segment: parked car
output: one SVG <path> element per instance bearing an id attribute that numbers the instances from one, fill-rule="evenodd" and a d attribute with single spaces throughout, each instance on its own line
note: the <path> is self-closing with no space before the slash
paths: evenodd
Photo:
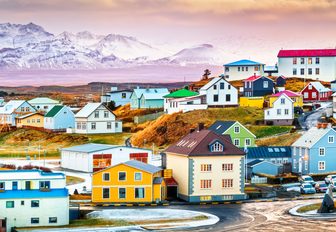
<path id="1" fill-rule="evenodd" d="M 299 179 L 299 180 L 301 184 L 307 184 L 305 183 L 310 184 L 312 184 L 310 185 L 315 186 L 316 183 L 315 182 L 311 176 L 305 175 L 303 177 L 302 175 Z"/>
<path id="2" fill-rule="evenodd" d="M 285 184 L 281 186 L 288 192 L 292 191 L 297 192 L 301 192 L 301 187 L 300 189 L 301 183 L 293 183 L 289 184 Z"/>
<path id="3" fill-rule="evenodd" d="M 327 175 L 329 176 L 325 177 L 325 183 L 328 184 L 329 184 L 331 180 L 335 183 L 336 183 L 336 175 Z"/>
<path id="4" fill-rule="evenodd" d="M 316 183 L 315 188 L 316 192 L 321 193 L 325 193 L 327 191 L 328 187 L 328 186 L 327 184 L 323 182 L 318 182 L 320 183 Z"/>
<path id="5" fill-rule="evenodd" d="M 300 188 L 301 188 L 301 193 L 304 194 L 315 194 L 316 192 L 315 188 L 310 184 L 309 183 L 305 183 L 303 184 L 302 184 Z"/>

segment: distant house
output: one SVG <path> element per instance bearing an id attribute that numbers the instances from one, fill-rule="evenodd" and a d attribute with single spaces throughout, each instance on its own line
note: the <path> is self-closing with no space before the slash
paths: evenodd
<path id="1" fill-rule="evenodd" d="M 332 96 L 333 106 L 333 118 L 336 119 L 336 94 L 335 92 Z"/>
<path id="2" fill-rule="evenodd" d="M 164 101 L 163 96 L 168 95 L 166 94 L 170 92 L 153 93 L 149 93 L 145 92 L 141 95 L 140 100 L 140 108 L 142 109 L 159 108 L 163 108 L 164 104 Z"/>
<path id="3" fill-rule="evenodd" d="M 179 112 L 183 112 L 183 113 L 195 110 L 207 109 L 208 107 L 206 103 L 206 96 L 202 95 L 202 96 L 195 92 L 185 89 L 181 89 L 164 96 L 164 111 L 165 113 L 170 114 Z"/>
<path id="4" fill-rule="evenodd" d="M 334 80 L 330 82 L 331 86 L 331 88 L 332 92 L 336 92 L 336 80 Z M 0 105 L 1 105 L 1 104 L 0 103 Z"/>
<path id="5" fill-rule="evenodd" d="M 275 83 L 277 87 L 284 87 L 286 83 L 286 77 L 282 75 L 279 76 L 275 78 Z"/>
<path id="6" fill-rule="evenodd" d="M 327 124 L 318 124 L 317 127 L 313 127 L 306 132 L 296 141 L 291 145 L 292 151 L 292 157 L 293 163 L 292 168 L 294 173 L 310 174 L 331 173 L 336 172 L 336 164 L 335 160 L 336 148 L 336 131 Z"/>
<path id="7" fill-rule="evenodd" d="M 238 106 L 238 90 L 233 86 L 223 77 L 218 77 L 214 78 L 200 89 L 199 90 L 200 95 L 205 95 L 206 97 L 206 104 L 210 107 L 219 107 Z"/>
<path id="8" fill-rule="evenodd" d="M 254 174 L 264 174 L 274 176 L 276 176 L 282 173 L 283 168 L 282 165 L 274 163 L 264 160 L 255 160 L 248 163 L 247 164 L 247 168 L 248 172 L 250 172 Z"/>
<path id="9" fill-rule="evenodd" d="M 274 85 L 273 80 L 267 77 L 263 76 L 261 76 L 253 75 L 243 81 L 244 83 L 244 87 L 243 85 L 244 91 L 244 96 L 249 97 L 263 96 L 271 94 L 275 93 L 274 92 Z"/>
<path id="10" fill-rule="evenodd" d="M 289 146 L 259 146 L 257 147 L 248 147 L 246 153 L 246 162 L 248 163 L 257 160 L 263 160 L 268 161 L 272 163 L 279 164 L 291 163 L 292 162 L 291 157 L 291 147 Z"/>
<path id="11" fill-rule="evenodd" d="M 10 100 L 10 101 L 6 103 L 3 107 L 0 107 L 0 124 L 5 124 L 13 126 L 16 126 L 16 117 L 26 114 L 29 114 L 36 111 L 34 107 L 26 101 L 24 100 Z"/>
<path id="12" fill-rule="evenodd" d="M 329 100 L 332 93 L 331 89 L 327 88 L 324 86 L 319 82 L 310 82 L 305 86 L 301 92 L 301 93 L 303 96 L 303 100 L 304 102 L 323 101 L 327 101 Z"/>
<path id="13" fill-rule="evenodd" d="M 74 128 L 75 126 L 75 119 L 74 114 L 69 107 L 61 105 L 57 105 L 50 109 L 44 116 L 44 127 L 45 129 L 54 130 L 61 130 L 69 128 Z"/>
<path id="14" fill-rule="evenodd" d="M 35 98 L 28 101 L 28 103 L 32 105 L 36 110 L 44 112 L 47 112 L 56 105 L 59 105 L 60 103 L 59 101 L 55 100 L 45 97 L 37 97 L 39 98 Z"/>
<path id="15" fill-rule="evenodd" d="M 230 63 L 224 64 L 224 77 L 230 80 L 240 80 L 244 79 L 248 76 L 257 75 L 262 75 L 264 72 L 264 67 L 265 65 L 261 63 L 249 60 L 243 59 L 245 60 L 241 60 Z"/>
<path id="16" fill-rule="evenodd" d="M 172 169 L 174 178 L 179 185 L 178 190 L 178 197 L 189 202 L 200 202 L 223 201 L 245 199 L 244 188 L 244 157 L 245 153 L 240 149 L 233 145 L 229 139 L 225 136 L 217 134 L 210 130 L 200 130 L 200 129 L 185 136 L 165 150 L 166 156 L 166 165 L 167 169 Z"/>
<path id="17" fill-rule="evenodd" d="M 133 90 L 133 91 L 130 98 L 131 98 L 131 109 L 137 109 L 141 108 L 142 105 L 144 109 L 147 106 L 149 106 L 150 109 L 151 104 L 154 104 L 156 109 L 157 108 L 163 108 L 164 103 L 163 100 L 163 96 L 169 94 L 169 92 L 167 88 L 147 88 L 143 89 L 137 88 Z M 152 94 L 150 103 L 147 104 L 149 105 L 144 104 L 147 102 L 143 102 L 145 103 L 141 105 L 141 98 L 144 93 L 148 94 Z M 155 108 L 154 107 L 151 107 L 151 108 Z"/>
<path id="18" fill-rule="evenodd" d="M 294 120 L 294 103 L 292 99 L 285 94 L 283 93 L 273 102 L 273 106 L 270 108 L 264 110 L 264 116 L 265 124 L 272 125 L 292 125 Z"/>
<path id="19" fill-rule="evenodd" d="M 115 165 L 94 173 L 92 176 L 92 202 L 97 203 L 144 203 L 161 202 L 165 200 L 167 196 L 167 190 L 165 181 L 162 175 L 162 169 L 152 165 L 135 160 L 131 160 L 126 162 Z"/>
<path id="20" fill-rule="evenodd" d="M 127 104 L 130 103 L 131 95 L 133 91 L 128 89 L 120 90 L 118 90 L 118 87 L 111 87 L 111 91 L 106 93 L 105 94 L 101 96 L 101 102 L 103 103 L 107 103 L 112 101 L 115 102 L 115 106 L 122 106 Z"/>
<path id="21" fill-rule="evenodd" d="M 16 125 L 18 128 L 25 127 L 35 127 L 44 128 L 44 115 L 38 112 L 34 112 L 34 113 L 27 114 L 20 116 L 19 115 L 16 119 Z"/>
<path id="22" fill-rule="evenodd" d="M 235 146 L 243 148 L 246 147 L 253 147 L 255 146 L 255 142 L 256 136 L 240 123 L 237 121 L 217 121 L 209 127 L 209 129 L 217 134 L 224 135 L 229 135 L 231 138 L 232 142 Z"/>
<path id="23" fill-rule="evenodd" d="M 118 133 L 122 132 L 122 122 L 117 120 L 115 114 L 111 111 L 102 103 L 89 103 L 83 107 L 75 116 L 75 133 L 86 134 L 95 134 L 114 133 Z"/>
<path id="24" fill-rule="evenodd" d="M 270 107 L 273 107 L 273 103 L 283 94 L 285 94 L 292 99 L 294 103 L 294 107 L 303 107 L 303 98 L 302 94 L 293 92 L 289 90 L 284 90 L 272 95 L 269 97 L 269 101 Z"/>

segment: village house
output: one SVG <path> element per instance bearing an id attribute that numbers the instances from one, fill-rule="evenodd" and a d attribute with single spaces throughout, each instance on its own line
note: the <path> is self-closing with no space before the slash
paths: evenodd
<path id="1" fill-rule="evenodd" d="M 257 160 L 263 160 L 268 161 L 272 163 L 279 164 L 291 163 L 292 162 L 291 157 L 291 147 L 289 146 L 259 146 L 257 147 L 248 147 L 246 151 L 246 162 L 248 163 Z"/>
<path id="2" fill-rule="evenodd" d="M 265 124 L 270 125 L 292 125 L 294 120 L 294 103 L 292 99 L 285 94 L 283 93 L 273 102 L 272 107 L 264 110 L 264 118 Z"/>
<path id="3" fill-rule="evenodd" d="M 336 79 L 336 49 L 305 49 L 303 50 L 280 50 L 278 54 L 278 73 L 287 77 L 295 77 L 315 79 L 325 81 L 332 81 Z"/>
<path id="4" fill-rule="evenodd" d="M 176 113 L 179 112 L 183 112 L 183 113 L 195 110 L 199 110 L 206 109 L 209 107 L 206 103 L 206 96 L 202 95 L 200 95 L 196 92 L 191 91 L 186 89 L 181 89 L 164 96 L 164 112 L 168 114 Z"/>
<path id="5" fill-rule="evenodd" d="M 105 94 L 101 96 L 101 102 L 104 103 L 108 103 L 112 101 L 114 102 L 116 107 L 119 106 L 123 106 L 129 103 L 130 103 L 130 98 L 133 91 L 129 89 L 118 90 L 118 87 L 111 87 L 111 91 L 106 93 Z"/>
<path id="6" fill-rule="evenodd" d="M 131 160 L 126 162 L 118 164 L 96 172 L 92 176 L 92 203 L 149 203 L 155 202 L 158 203 L 164 201 L 167 195 L 167 190 L 164 178 L 162 176 L 162 169 L 152 165 L 135 160 Z"/>
<path id="7" fill-rule="evenodd" d="M 306 102 L 323 101 L 327 101 L 329 100 L 331 95 L 332 95 L 332 91 L 324 86 L 319 82 L 310 82 L 305 86 L 301 92 L 301 93 L 303 96 L 303 101 Z"/>
<path id="8" fill-rule="evenodd" d="M 17 128 L 28 127 L 33 127 L 44 128 L 44 115 L 38 112 L 33 112 L 35 113 L 26 114 L 17 117 L 16 120 L 16 124 Z"/>
<path id="9" fill-rule="evenodd" d="M 209 127 L 209 130 L 221 135 L 229 135 L 231 139 L 233 144 L 238 147 L 244 148 L 248 147 L 252 147 L 256 146 L 255 143 L 256 136 L 240 123 L 237 121 L 217 121 Z"/>
<path id="10" fill-rule="evenodd" d="M 243 81 L 244 83 L 243 90 L 245 98 L 246 97 L 255 97 L 268 95 L 274 93 L 274 84 L 273 80 L 267 77 L 263 76 L 261 76 L 253 75 Z"/>
<path id="11" fill-rule="evenodd" d="M 80 111 L 75 114 L 75 133 L 84 134 L 96 134 L 117 133 L 122 133 L 122 121 L 117 120 L 115 114 L 102 103 L 87 103 Z"/>
<path id="12" fill-rule="evenodd" d="M 240 80 L 244 79 L 248 76 L 251 76 L 255 74 L 258 75 L 263 75 L 264 71 L 264 67 L 265 65 L 261 63 L 249 60 L 243 59 L 245 60 L 241 60 L 226 64 L 224 64 L 224 77 L 230 80 Z"/>
<path id="13" fill-rule="evenodd" d="M 312 174 L 331 173 L 336 171 L 336 164 L 335 160 L 336 148 L 335 143 L 336 133 L 334 129 L 327 124 L 318 124 L 317 127 L 313 127 L 306 132 L 296 141 L 291 145 L 292 151 L 292 156 L 293 164 L 292 169 L 294 173 L 300 173 L 304 175 L 308 174 Z"/>
<path id="14" fill-rule="evenodd" d="M 131 95 L 131 109 L 150 108 L 163 108 L 164 105 L 163 96 L 169 94 L 169 92 L 167 88 L 146 88 L 142 89 L 138 87 L 139 88 L 134 89 L 132 94 Z M 141 98 L 144 93 L 149 94 L 153 94 L 149 96 L 151 97 L 150 101 L 145 101 L 144 99 L 142 104 L 141 102 Z"/>
<path id="15" fill-rule="evenodd" d="M 72 128 L 72 130 L 75 126 L 75 119 L 74 114 L 69 107 L 61 105 L 57 105 L 50 109 L 44 116 L 44 128 L 50 130 L 65 130 L 68 128 Z"/>
<path id="16" fill-rule="evenodd" d="M 6 226 L 4 231 L 10 232 L 15 227 L 42 227 L 68 225 L 69 223 L 69 194 L 66 188 L 66 179 L 64 173 L 48 173 L 37 170 L 9 170 L 9 171 L 0 171 L 0 231 L 1 229 L 1 224 Z M 1 223 L 1 221 L 5 221 L 5 223 Z"/>
<path id="17" fill-rule="evenodd" d="M 45 97 L 37 97 L 39 98 L 35 98 L 28 101 L 28 103 L 32 105 L 37 111 L 45 112 L 45 113 L 47 112 L 56 105 L 60 105 L 61 103 L 59 101 L 55 100 Z"/>
<path id="18" fill-rule="evenodd" d="M 219 107 L 238 106 L 238 90 L 227 81 L 226 81 L 224 77 L 215 77 L 200 89 L 199 90 L 200 95 L 205 95 L 206 97 L 206 104 L 210 107 Z"/>
<path id="19" fill-rule="evenodd" d="M 275 85 L 278 87 L 284 87 L 286 83 L 286 77 L 282 75 L 281 75 L 275 78 Z"/>
<path id="20" fill-rule="evenodd" d="M 174 178 L 179 185 L 178 190 L 178 197 L 186 201 L 191 202 L 223 201 L 232 200 L 238 200 L 245 199 L 244 188 L 244 169 L 245 153 L 240 149 L 233 145 L 227 135 L 219 135 L 212 131 L 199 128 L 199 129 L 185 136 L 165 150 L 166 156 L 166 169 L 172 169 Z"/>
<path id="21" fill-rule="evenodd" d="M 161 160 L 154 156 L 152 150 L 133 147 L 121 146 L 117 145 L 101 144 L 88 143 L 90 144 L 85 144 L 61 149 L 61 167 L 64 168 L 78 171 L 90 173 L 98 171 L 111 166 L 131 160 L 136 160 L 140 161 L 144 163 L 148 163 L 157 166 L 161 166 Z"/>
<path id="22" fill-rule="evenodd" d="M 16 117 L 34 112 L 36 112 L 35 108 L 26 101 L 24 100 L 10 100 L 10 101 L 6 103 L 3 107 L 0 107 L 0 124 L 6 124 L 12 126 L 16 126 Z"/>
<path id="23" fill-rule="evenodd" d="M 273 163 L 266 160 L 255 160 L 246 164 L 247 176 L 248 179 L 255 175 L 262 175 L 264 174 L 272 176 L 276 176 L 283 173 L 283 166 L 279 164 Z"/>
<path id="24" fill-rule="evenodd" d="M 334 80 L 330 82 L 332 92 L 336 92 L 336 80 Z"/>
<path id="25" fill-rule="evenodd" d="M 300 94 L 293 92 L 289 90 L 284 90 L 270 96 L 269 99 L 269 106 L 272 107 L 273 107 L 273 103 L 283 94 L 285 94 L 290 98 L 291 98 L 294 103 L 294 107 L 298 107 L 302 108 L 303 106 L 303 98 L 302 94 Z"/>
<path id="26" fill-rule="evenodd" d="M 143 109 L 158 108 L 162 108 L 164 105 L 164 96 L 167 95 L 167 92 L 155 93 L 149 93 L 145 92 L 141 95 L 140 100 L 140 108 Z"/>

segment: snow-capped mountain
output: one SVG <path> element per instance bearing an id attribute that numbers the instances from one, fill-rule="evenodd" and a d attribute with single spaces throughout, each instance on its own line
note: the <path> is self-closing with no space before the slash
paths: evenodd
<path id="1" fill-rule="evenodd" d="M 25 25 L 5 23 L 0 25 L 0 68 L 11 69 L 103 69 L 113 67 L 120 67 L 136 65 L 151 64 L 187 65 L 194 64 L 220 64 L 224 53 L 221 49 L 216 48 L 209 44 L 204 44 L 189 48 L 184 49 L 173 55 L 165 49 L 161 49 L 140 41 L 133 37 L 115 34 L 101 35 L 97 35 L 87 31 L 75 33 L 65 32 L 55 35 L 44 30 L 41 26 L 31 23 Z"/>

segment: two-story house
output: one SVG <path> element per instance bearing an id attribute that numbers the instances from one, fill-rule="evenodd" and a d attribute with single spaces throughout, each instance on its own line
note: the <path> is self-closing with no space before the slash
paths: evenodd
<path id="1" fill-rule="evenodd" d="M 103 103 L 107 103 L 112 101 L 114 102 L 116 107 L 118 106 L 122 106 L 127 104 L 130 103 L 130 98 L 133 91 L 129 89 L 118 90 L 118 87 L 111 87 L 111 91 L 106 93 L 105 94 L 101 96 L 101 102 Z"/>
<path id="2" fill-rule="evenodd" d="M 29 114 L 33 112 L 36 112 L 36 109 L 30 104 L 27 101 L 23 100 L 10 100 L 10 101 L 6 103 L 3 107 L 0 107 L 0 124 L 6 124 L 12 126 L 16 126 L 16 117 L 26 114 Z"/>
<path id="3" fill-rule="evenodd" d="M 246 97 L 255 97 L 268 95 L 274 93 L 274 84 L 273 80 L 267 77 L 263 76 L 261 76 L 253 75 L 243 81 L 244 83 L 243 90 L 245 98 Z"/>
<path id="4" fill-rule="evenodd" d="M 275 94 L 274 94 L 269 97 L 269 106 L 272 107 L 274 102 L 283 94 L 285 94 L 292 99 L 294 103 L 294 107 L 303 107 L 303 98 L 302 94 L 293 92 L 289 90 L 284 90 L 279 92 Z"/>
<path id="5" fill-rule="evenodd" d="M 242 60 L 241 60 L 225 64 L 224 65 L 224 77 L 230 80 L 240 80 L 244 79 L 248 76 L 251 76 L 255 74 L 258 75 L 263 75 L 264 71 L 265 64 L 262 63 L 244 59 Z"/>
<path id="6" fill-rule="evenodd" d="M 283 93 L 273 102 L 272 107 L 264 110 L 264 118 L 265 124 L 270 125 L 292 125 L 294 120 L 294 101 L 289 97 L 285 94 Z"/>
<path id="7" fill-rule="evenodd" d="M 11 170 L 7 171 L 0 171 L 0 220 L 6 220 L 6 231 L 9 232 L 15 227 L 36 227 L 59 226 L 69 224 L 69 200 L 68 191 L 66 188 L 66 179 L 64 174 L 60 173 L 49 173 L 38 170 Z"/>
<path id="8" fill-rule="evenodd" d="M 301 92 L 301 93 L 303 96 L 303 101 L 305 102 L 322 101 L 326 101 L 330 100 L 332 93 L 331 89 L 327 88 L 324 86 L 319 82 L 310 82 L 305 86 Z"/>

